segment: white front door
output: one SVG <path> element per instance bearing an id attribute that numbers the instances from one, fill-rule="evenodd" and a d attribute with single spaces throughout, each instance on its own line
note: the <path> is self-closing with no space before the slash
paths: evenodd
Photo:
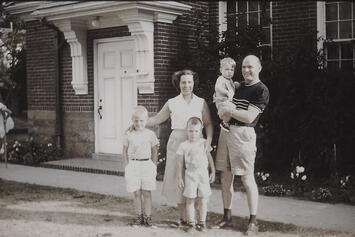
<path id="1" fill-rule="evenodd" d="M 134 41 L 130 40 L 125 41 L 107 42 L 99 42 L 97 45 L 97 72 L 96 76 L 97 80 L 96 99 L 96 107 L 95 118 L 96 124 L 95 149 L 96 153 L 101 153 L 122 154 L 122 140 L 124 132 L 130 123 L 132 110 L 137 104 L 137 93 L 134 78 L 127 75 L 131 75 L 135 72 L 136 62 L 134 50 Z"/>

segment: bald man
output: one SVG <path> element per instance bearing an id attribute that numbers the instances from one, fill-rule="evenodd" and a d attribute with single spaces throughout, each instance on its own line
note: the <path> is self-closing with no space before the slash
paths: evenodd
<path id="1" fill-rule="evenodd" d="M 233 101 L 229 106 L 222 107 L 218 112 L 219 117 L 231 116 L 230 125 L 230 132 L 220 131 L 216 159 L 216 169 L 221 171 L 222 197 L 224 208 L 224 215 L 222 220 L 217 224 L 216 228 L 223 228 L 231 225 L 231 214 L 233 195 L 233 185 L 234 175 L 241 176 L 242 183 L 246 190 L 250 215 L 248 227 L 245 234 L 250 235 L 258 233 L 258 227 L 256 218 L 258 203 L 258 189 L 254 177 L 254 166 L 256 151 L 256 136 L 254 128 L 258 122 L 259 118 L 269 101 L 269 91 L 265 84 L 260 81 L 259 74 L 262 68 L 259 58 L 253 55 L 247 55 L 242 62 L 242 73 L 244 80 L 234 96 Z"/>

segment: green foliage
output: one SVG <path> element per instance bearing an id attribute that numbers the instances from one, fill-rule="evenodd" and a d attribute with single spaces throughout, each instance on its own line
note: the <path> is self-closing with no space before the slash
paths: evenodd
<path id="1" fill-rule="evenodd" d="M 27 165 L 35 165 L 44 162 L 59 159 L 62 155 L 62 151 L 56 147 L 53 143 L 49 142 L 43 143 L 37 142 L 32 139 L 22 141 L 17 141 L 10 142 L 7 146 L 7 152 L 8 160 L 11 162 L 19 163 Z"/>

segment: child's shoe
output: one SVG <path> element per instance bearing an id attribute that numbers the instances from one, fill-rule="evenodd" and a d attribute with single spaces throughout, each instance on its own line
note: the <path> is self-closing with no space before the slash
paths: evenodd
<path id="1" fill-rule="evenodd" d="M 220 123 L 220 126 L 224 131 L 229 132 L 230 132 L 230 125 L 227 123 L 223 121 Z"/>
<path id="2" fill-rule="evenodd" d="M 246 231 L 245 233 L 244 231 L 244 235 L 249 236 L 253 236 L 258 234 L 258 225 L 255 223 L 249 223 L 248 227 Z"/>
<path id="3" fill-rule="evenodd" d="M 196 228 L 197 230 L 202 232 L 206 232 L 207 227 L 206 229 L 206 223 L 204 221 L 200 221 L 196 226 Z"/>
<path id="4" fill-rule="evenodd" d="M 143 225 L 144 223 L 144 219 L 143 214 L 139 214 L 141 215 L 138 215 L 136 219 L 131 223 L 132 226 L 136 226 Z"/>
<path id="5" fill-rule="evenodd" d="M 187 221 L 186 221 L 182 219 L 181 219 L 178 221 L 170 224 L 170 227 L 176 228 L 183 227 L 188 225 Z"/>
<path id="6" fill-rule="evenodd" d="M 154 226 L 153 225 L 152 218 L 151 216 L 145 216 L 144 219 L 144 224 L 150 227 Z"/>
<path id="7" fill-rule="evenodd" d="M 195 227 L 195 223 L 193 222 L 188 222 L 186 228 L 184 228 L 184 231 L 189 233 L 190 232 L 194 231 L 196 226 Z"/>

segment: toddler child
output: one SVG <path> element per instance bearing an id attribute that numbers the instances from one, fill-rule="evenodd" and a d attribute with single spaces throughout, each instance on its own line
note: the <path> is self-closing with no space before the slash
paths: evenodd
<path id="1" fill-rule="evenodd" d="M 125 174 L 126 188 L 128 192 L 133 192 L 134 196 L 134 203 L 137 213 L 137 217 L 133 224 L 134 225 L 144 225 L 153 226 L 151 212 L 152 207 L 151 190 L 156 190 L 156 176 L 157 172 L 156 169 L 158 146 L 158 140 L 154 132 L 145 128 L 148 117 L 148 112 L 145 107 L 139 106 L 134 109 L 132 117 L 133 129 L 130 131 L 126 131 L 123 138 L 123 161 L 125 168 Z"/>
<path id="2" fill-rule="evenodd" d="M 220 71 L 222 75 L 217 78 L 215 85 L 215 93 L 213 97 L 213 101 L 216 105 L 217 109 L 218 109 L 224 105 L 224 102 L 228 101 L 232 101 L 234 94 L 236 89 L 240 87 L 240 83 L 238 82 L 233 82 L 233 78 L 235 70 L 236 64 L 236 63 L 232 58 L 228 57 L 227 58 L 223 58 L 220 62 Z M 229 123 L 228 123 L 230 118 L 224 118 L 220 124 L 221 128 L 226 131 L 229 132 L 230 128 L 229 127 Z"/>
<path id="3" fill-rule="evenodd" d="M 184 189 L 183 196 L 186 197 L 186 211 L 189 229 L 195 228 L 195 209 L 194 204 L 197 198 L 198 203 L 199 217 L 199 221 L 196 225 L 197 230 L 204 231 L 206 228 L 207 204 L 208 198 L 211 193 L 210 183 L 214 182 L 215 176 L 215 169 L 212 157 L 209 150 L 206 154 L 205 147 L 206 140 L 200 136 L 202 136 L 202 121 L 196 117 L 191 117 L 187 123 L 187 130 L 188 140 L 181 143 L 177 151 L 177 179 L 179 188 Z M 209 175 L 208 167 L 210 164 L 211 174 Z M 185 163 L 185 171 L 183 168 Z"/>

